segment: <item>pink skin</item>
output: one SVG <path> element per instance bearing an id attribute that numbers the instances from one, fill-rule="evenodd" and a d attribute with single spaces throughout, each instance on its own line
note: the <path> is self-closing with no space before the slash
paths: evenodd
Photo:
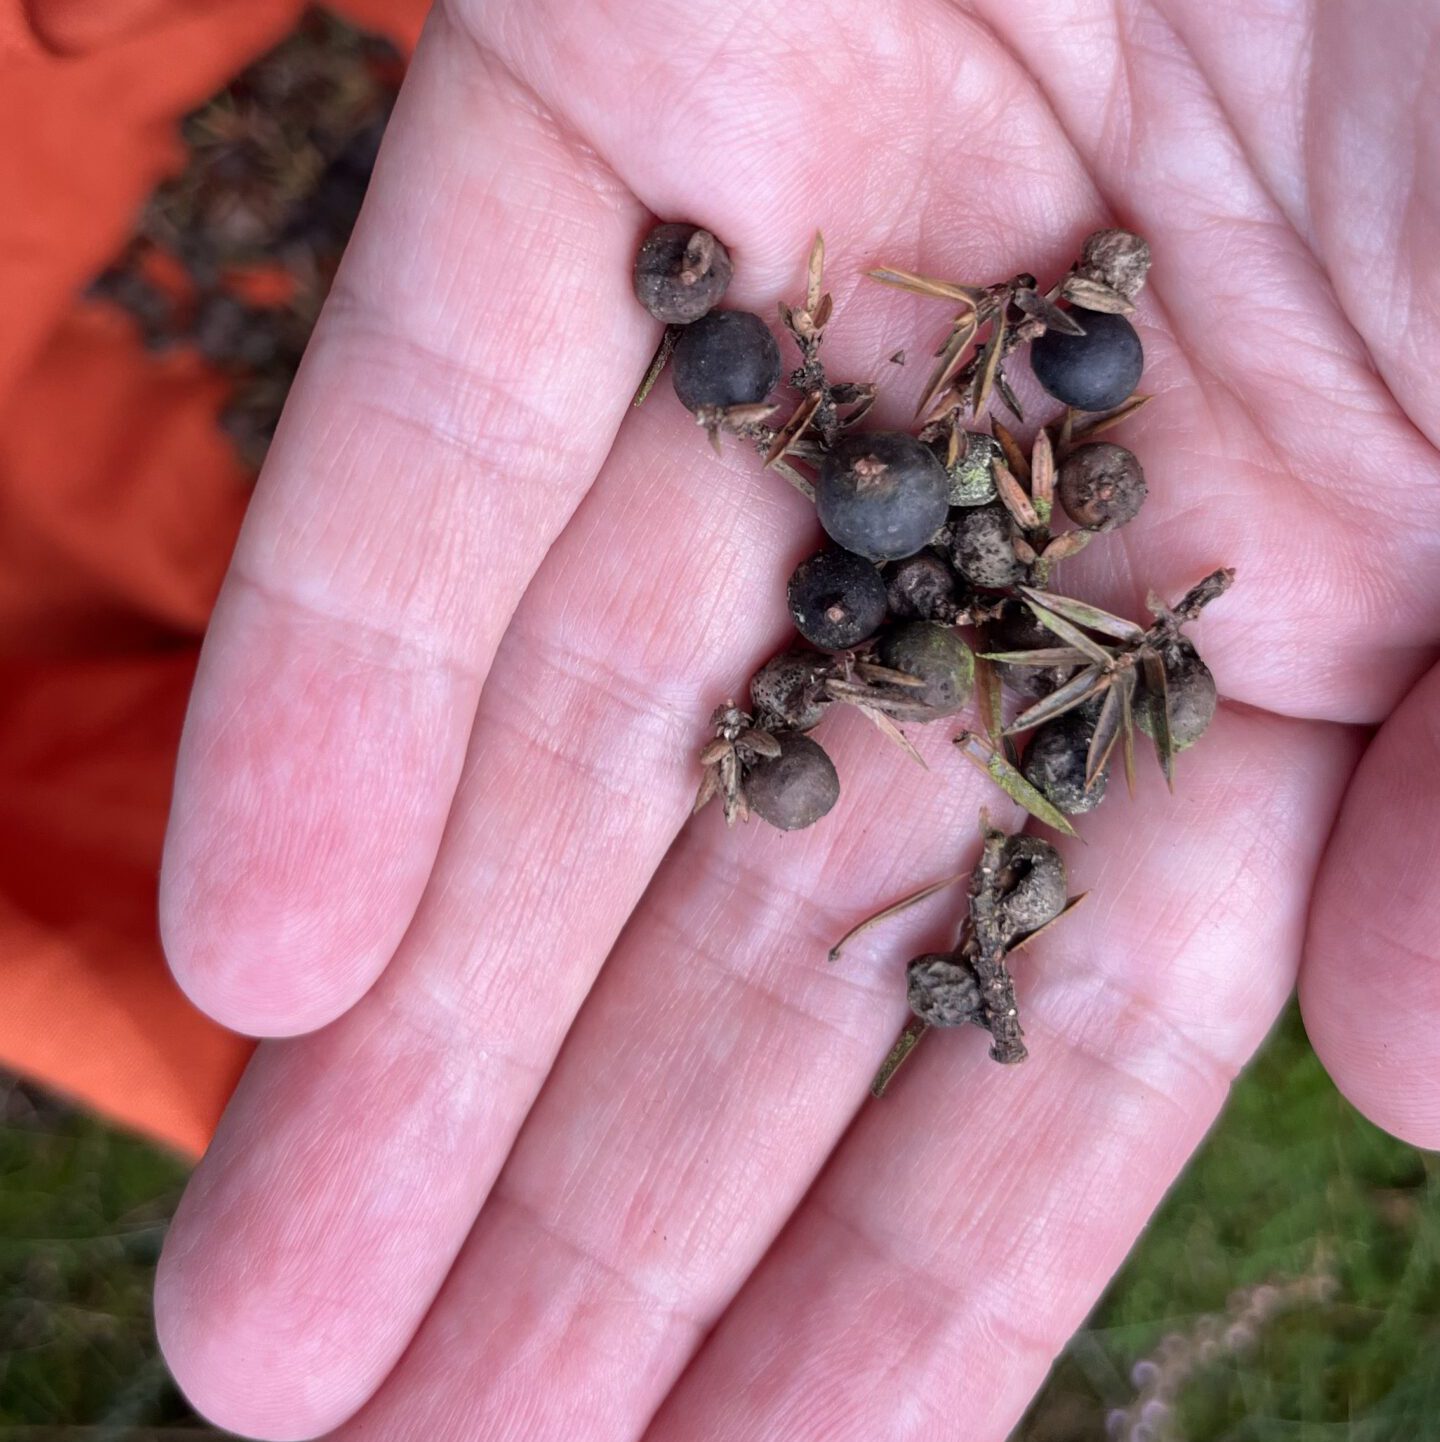
<path id="1" fill-rule="evenodd" d="M 181 984 L 219 1020 L 267 1037 L 171 1231 L 156 1301 L 165 1351 L 190 1398 L 225 1427 L 262 1437 L 706 1442 L 954 1436 L 1000 1442 L 1201 1135 L 1298 977 L 1312 1036 L 1340 1086 L 1374 1118 L 1420 1144 L 1440 1144 L 1435 859 L 1440 853 L 1440 679 L 1423 677 L 1440 634 L 1440 407 L 1430 378 L 1440 339 L 1440 276 L 1431 260 L 1440 167 L 1440 91 L 1424 81 L 1440 22 L 1425 1 L 1305 7 L 910 1 L 900 4 L 455 0 L 431 19 L 350 254 L 262 481 L 210 637 L 185 743 L 161 895 L 166 941 Z M 648 213 L 708 223 L 736 253 L 735 305 L 793 297 L 814 225 L 830 241 L 835 372 L 884 380 L 890 420 L 904 419 L 920 379 L 879 359 L 939 335 L 946 312 L 858 279 L 879 260 L 964 279 L 1061 266 L 1088 228 L 1119 219 L 1148 233 L 1158 261 L 1139 316 L 1156 403 L 1126 429 L 1152 484 L 1142 517 L 1070 566 L 1065 585 L 1126 610 L 1229 562 L 1240 580 L 1195 630 L 1228 701 L 1169 798 L 1153 778 L 1082 822 L 1090 846 L 1067 848 L 1076 882 L 1096 895 L 1021 968 L 1031 1062 L 1001 1072 L 976 1033 L 931 1039 L 882 1106 L 864 1088 L 902 1019 L 899 960 L 945 935 L 939 900 L 827 966 L 825 945 L 861 912 L 972 857 L 976 810 L 1000 799 L 948 755 L 947 727 L 920 736 L 925 774 L 850 717 L 824 725 L 846 789 L 828 820 L 796 837 L 686 819 L 706 712 L 784 637 L 783 579 L 816 539 L 802 501 L 735 448 L 717 463 L 664 384 L 640 413 L 626 405 L 656 332 L 628 293 L 628 264 Z"/>

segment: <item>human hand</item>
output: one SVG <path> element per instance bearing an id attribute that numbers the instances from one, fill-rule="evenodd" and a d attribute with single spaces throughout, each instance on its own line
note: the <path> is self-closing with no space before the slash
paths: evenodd
<path id="1" fill-rule="evenodd" d="M 1425 79 L 1440 20 L 1425 4 L 1241 7 L 1083 3 L 671 4 L 455 3 L 435 14 L 412 70 L 361 225 L 287 411 L 210 632 L 183 751 L 161 900 L 168 952 L 186 990 L 222 1022 L 279 1039 L 262 1045 L 179 1211 L 161 1269 L 157 1318 L 167 1355 L 191 1399 L 224 1426 L 273 1438 L 686 1440 L 1003 1437 L 1215 1114 L 1300 973 L 1309 1029 L 1340 1085 L 1376 1119 L 1418 1142 L 1440 1143 L 1435 947 L 1440 675 L 1421 679 L 1440 629 L 1440 406 L 1430 382 L 1440 323 L 1428 201 L 1440 176 L 1440 99 Z M 1000 802 L 930 734 L 924 774 L 858 724 L 826 722 L 844 794 L 812 833 L 726 832 L 712 813 L 686 824 L 704 718 L 784 638 L 783 579 L 816 535 L 801 499 L 734 447 L 717 463 L 665 386 L 637 413 L 626 404 L 657 337 L 628 287 L 647 213 L 709 225 L 736 255 L 732 305 L 793 300 L 812 229 L 826 231 L 837 314 L 826 349 L 836 375 L 881 380 L 893 418 L 906 418 L 924 366 L 895 371 L 882 357 L 943 331 L 946 313 L 857 278 L 878 261 L 968 280 L 1063 265 L 1088 229 L 1118 220 L 1150 238 L 1157 262 L 1138 317 L 1157 401 L 1128 427 L 1153 489 L 1136 523 L 1067 566 L 1064 587 L 1121 610 L 1228 563 L 1239 580 L 1196 630 L 1228 702 L 1169 797 L 1154 776 L 1085 820 L 1067 859 L 1092 901 L 1027 956 L 1019 980 L 1032 1060 L 998 1069 L 971 1034 L 928 1043 L 881 1104 L 865 1089 L 903 1014 L 899 966 L 922 936 L 912 920 L 828 966 L 825 948 L 859 913 L 973 856 L 977 809 Z M 1388 717 L 1345 796 L 1369 726 Z"/>

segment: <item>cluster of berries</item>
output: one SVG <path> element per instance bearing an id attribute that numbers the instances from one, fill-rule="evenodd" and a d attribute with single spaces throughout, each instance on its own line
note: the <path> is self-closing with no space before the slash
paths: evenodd
<path id="1" fill-rule="evenodd" d="M 841 788 L 833 762 L 810 734 L 832 704 L 853 705 L 919 759 L 899 726 L 958 715 L 979 689 L 986 738 L 962 730 L 961 751 L 1035 817 L 1072 836 L 1069 818 L 1101 803 L 1117 747 L 1133 787 L 1133 731 L 1147 734 L 1172 785 L 1174 756 L 1206 731 L 1217 705 L 1215 679 L 1181 628 L 1230 585 L 1231 571 L 1214 571 L 1170 607 L 1152 594 L 1146 627 L 1052 590 L 1053 569 L 1099 536 L 1132 522 L 1148 496 L 1144 472 L 1134 453 L 1099 436 L 1140 408 L 1143 346 L 1128 316 L 1150 270 L 1149 245 L 1124 229 L 1095 232 L 1064 279 L 1043 293 L 1028 273 L 991 286 L 960 285 L 884 268 L 874 278 L 961 306 L 920 401 L 917 432 L 857 429 L 875 397 L 874 386 L 829 381 L 818 351 L 833 306 L 822 285 L 823 243 L 815 238 L 803 307 L 780 306 L 780 320 L 801 354 L 787 380 L 800 399 L 782 426 L 770 425 L 783 366 L 776 338 L 760 315 L 718 308 L 732 274 L 731 256 L 714 235 L 689 224 L 660 224 L 642 244 L 635 270 L 635 294 L 667 330 L 636 402 L 671 359 L 675 392 L 718 446 L 722 431 L 745 439 L 812 500 L 827 543 L 794 570 L 786 592 L 798 639 L 751 679 L 749 712 L 729 701 L 715 712 L 695 809 L 719 796 L 728 822 L 754 815 L 785 831 L 811 826 L 833 808 Z M 1026 1055 L 1007 958 L 1073 907 L 1060 853 L 1037 836 L 1007 836 L 982 818 L 982 853 L 970 880 L 967 913 L 952 951 L 916 956 L 906 971 L 911 1019 L 872 1083 L 877 1097 L 928 1029 L 975 1024 L 990 1032 L 993 1059 L 1014 1064 Z M 973 428 L 995 394 L 1023 421 L 1004 363 L 1023 345 L 1040 388 L 1065 408 L 1060 420 L 1038 429 L 1028 454 L 998 417 L 987 431 Z M 937 890 L 931 886 L 863 923 L 862 928 Z M 960 631 L 979 627 L 986 645 L 977 655 Z M 1058 506 L 1074 529 L 1052 530 Z"/>
<path id="2" fill-rule="evenodd" d="M 715 235 L 689 224 L 665 223 L 645 237 L 633 276 L 639 301 L 668 328 L 651 379 L 669 356 L 676 395 L 715 439 L 724 431 L 748 439 L 812 498 L 828 543 L 798 566 L 788 583 L 789 608 L 800 642 L 769 661 L 750 682 L 750 711 L 728 703 L 716 712 L 696 809 L 719 795 L 730 822 L 754 814 L 784 830 L 808 827 L 829 812 L 841 789 L 834 765 L 810 732 L 833 703 L 854 705 L 902 745 L 909 746 L 897 725 L 952 717 L 968 706 L 980 678 L 994 678 L 1028 704 L 1009 726 L 1002 725 L 998 684 L 988 719 L 987 771 L 1036 816 L 1069 831 L 1065 817 L 1091 810 L 1104 796 L 1112 754 L 1122 738 L 1128 768 L 1134 726 L 1154 739 L 1168 776 L 1174 753 L 1198 739 L 1216 709 L 1214 678 L 1179 627 L 1228 584 L 1229 572 L 1217 572 L 1171 609 L 1151 598 L 1156 621 L 1149 629 L 1049 591 L 1054 566 L 1096 537 L 1133 521 L 1148 495 L 1144 472 L 1133 452 L 1098 436 L 1139 408 L 1144 349 L 1128 317 L 1151 261 L 1144 239 L 1124 230 L 1097 231 L 1065 278 L 1044 294 L 1028 274 L 986 287 L 957 285 L 885 268 L 875 278 L 963 306 L 922 401 L 918 432 L 855 429 L 874 397 L 874 387 L 828 382 L 817 352 L 832 306 L 821 285 L 822 243 L 812 249 L 805 306 L 780 313 L 802 356 L 788 380 L 802 398 L 783 427 L 768 425 L 783 367 L 777 338 L 759 314 L 719 307 L 732 274 L 731 257 Z M 1065 407 L 1062 420 L 1038 431 L 1028 456 L 998 418 L 987 431 L 965 428 L 997 393 L 1020 414 L 1003 365 L 1022 344 L 1041 388 Z M 982 626 L 986 646 L 978 658 L 957 628 Z M 1051 533 L 1056 503 L 1076 529 Z M 1021 760 L 1010 737 L 1027 732 L 1030 741 Z"/>

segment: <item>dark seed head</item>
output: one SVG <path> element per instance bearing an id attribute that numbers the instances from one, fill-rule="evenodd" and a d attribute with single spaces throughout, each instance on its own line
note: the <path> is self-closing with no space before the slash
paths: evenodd
<path id="1" fill-rule="evenodd" d="M 780 380 L 781 358 L 777 342 L 762 318 L 750 312 L 714 309 L 682 330 L 672 358 L 672 375 L 676 395 L 691 412 L 705 406 L 724 407 L 763 402 Z"/>
<path id="2" fill-rule="evenodd" d="M 958 605 L 957 578 L 948 561 L 936 551 L 928 549 L 893 564 L 888 578 L 887 591 L 890 615 L 900 619 L 938 620 L 947 624 L 953 622 Z"/>
<path id="3" fill-rule="evenodd" d="M 731 278 L 732 266 L 727 250 L 710 232 L 687 223 L 661 223 L 648 234 L 638 252 L 634 272 L 634 290 L 639 301 L 654 318 L 668 324 L 688 324 L 701 318 L 721 300 Z"/>
<path id="4" fill-rule="evenodd" d="M 1103 799 L 1108 782 L 1108 767 L 1099 774 L 1089 789 L 1085 786 L 1088 752 L 1094 726 L 1094 718 L 1079 712 L 1070 712 L 1039 727 L 1032 736 L 1022 761 L 1022 773 L 1055 807 L 1069 815 L 1079 815 L 1094 809 Z"/>
<path id="5" fill-rule="evenodd" d="M 899 559 L 917 553 L 946 521 L 948 506 L 949 477 L 931 449 L 919 440 L 901 432 L 877 432 L 844 436 L 824 460 L 816 489 L 817 512 L 822 525 L 831 538 L 846 549 L 876 561 Z"/>
<path id="6" fill-rule="evenodd" d="M 812 651 L 796 648 L 781 653 L 770 660 L 752 677 L 750 695 L 757 722 L 763 729 L 806 731 L 818 724 L 829 703 L 822 692 L 827 666 L 826 659 Z"/>
<path id="7" fill-rule="evenodd" d="M 1024 579 L 1024 567 L 1015 554 L 1011 518 L 1003 506 L 993 505 L 959 511 L 952 524 L 952 557 L 957 570 L 973 585 L 988 589 L 1004 589 Z"/>
<path id="8" fill-rule="evenodd" d="M 1028 607 L 1018 602 L 1007 602 L 999 619 L 991 623 L 986 632 L 987 648 L 992 651 L 1023 651 L 1054 647 L 1060 640 L 1037 620 Z M 1072 667 L 1036 667 L 996 661 L 994 668 L 1001 681 L 1019 696 L 1036 699 L 1054 689 L 1071 674 Z"/>
<path id="9" fill-rule="evenodd" d="M 1122 229 L 1106 229 L 1092 233 L 1084 242 L 1079 270 L 1082 274 L 1107 286 L 1132 302 L 1143 288 L 1151 263 L 1151 248 L 1142 237 Z"/>
<path id="10" fill-rule="evenodd" d="M 839 779 L 833 764 L 821 746 L 809 737 L 798 733 L 781 733 L 777 738 L 781 749 L 779 757 L 759 760 L 744 778 L 744 793 L 750 809 L 769 824 L 786 831 L 806 828 L 824 817 L 839 797 Z"/>
<path id="11" fill-rule="evenodd" d="M 1002 854 L 1001 886 L 1003 893 L 1000 904 L 1002 921 L 1007 932 L 1007 945 L 1047 924 L 1063 911 L 1067 902 L 1067 879 L 1064 863 L 1056 849 L 1041 838 L 1020 834 L 1007 839 Z"/>
<path id="12" fill-rule="evenodd" d="M 1127 524 L 1140 512 L 1148 490 L 1140 463 L 1129 449 L 1107 442 L 1094 442 L 1077 447 L 1059 468 L 1057 490 L 1062 506 L 1075 524 L 1097 531 L 1109 531 Z"/>
<path id="13" fill-rule="evenodd" d="M 1217 707 L 1218 693 L 1213 675 L 1191 643 L 1182 638 L 1166 646 L 1162 656 L 1166 678 L 1170 732 L 1174 748 L 1181 751 L 1194 744 L 1206 730 L 1213 719 Z M 1153 737 L 1156 700 L 1142 684 L 1135 702 L 1135 722 L 1145 734 Z"/>
<path id="14" fill-rule="evenodd" d="M 883 635 L 877 647 L 877 658 L 883 666 L 921 680 L 924 686 L 896 691 L 897 700 L 886 708 L 889 714 L 900 720 L 925 721 L 959 712 L 971 698 L 974 686 L 974 656 L 953 628 L 929 621 L 913 621 L 898 625 Z"/>
<path id="15" fill-rule="evenodd" d="M 907 966 L 907 993 L 911 1012 L 923 1022 L 936 1027 L 957 1027 L 977 1019 L 983 1006 L 978 983 L 971 968 L 961 960 L 946 954 L 925 954 L 913 959 Z"/>
<path id="16" fill-rule="evenodd" d="M 950 487 L 949 501 L 952 506 L 969 507 L 984 505 L 996 499 L 996 485 L 993 467 L 996 461 L 1003 461 L 1004 453 L 998 442 L 990 436 L 979 432 L 964 432 L 955 465 L 949 468 Z"/>
<path id="17" fill-rule="evenodd" d="M 1040 385 L 1057 400 L 1081 410 L 1102 411 L 1119 405 L 1134 391 L 1143 370 L 1143 350 L 1138 333 L 1125 316 L 1075 309 L 1073 318 L 1086 329 L 1085 336 L 1074 336 L 1050 329 L 1031 344 L 1031 366 Z"/>
<path id="18" fill-rule="evenodd" d="M 801 636 L 820 648 L 836 651 L 850 649 L 873 634 L 885 620 L 887 609 L 886 586 L 874 563 L 836 546 L 829 546 L 802 562 L 791 577 L 787 591 L 790 613 Z"/>

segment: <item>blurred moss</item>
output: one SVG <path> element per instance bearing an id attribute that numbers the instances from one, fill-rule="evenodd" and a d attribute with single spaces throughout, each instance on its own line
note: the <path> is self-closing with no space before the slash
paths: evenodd
<path id="1" fill-rule="evenodd" d="M 157 1427 L 170 1436 L 194 1435 L 200 1425 L 179 1397 L 159 1361 L 151 1323 L 150 1292 L 165 1225 L 179 1196 L 187 1170 L 181 1161 L 13 1079 L 0 1076 L 0 1437 L 17 1441 L 75 1434 L 49 1430 L 59 1424 L 84 1425 L 86 1438 L 139 1442 Z"/>
<path id="2" fill-rule="evenodd" d="M 1207 1314 L 1225 1313 L 1232 1293 L 1255 1284 L 1296 1279 L 1320 1267 L 1336 1279 L 1332 1299 L 1285 1310 L 1263 1327 L 1253 1348 L 1239 1356 L 1226 1353 L 1193 1374 L 1181 1392 L 1169 1436 L 1195 1442 L 1426 1442 L 1440 1438 L 1440 1208 L 1436 1157 L 1399 1142 L 1365 1121 L 1336 1091 L 1309 1045 L 1293 1005 L 1232 1095 L 1223 1117 L 1171 1193 L 1084 1328 L 1067 1348 L 1011 1442 L 1067 1442 L 1106 1437 L 1105 1417 L 1136 1397 L 1132 1369 L 1172 1334 L 1190 1335 Z"/>
<path id="3" fill-rule="evenodd" d="M 1340 1099 L 1311 1051 L 1293 1008 L 1238 1086 L 1220 1123 L 1165 1203 L 1088 1323 L 1073 1339 L 1012 1442 L 1100 1442 L 1110 1412 L 1135 1398 L 1131 1370 L 1169 1335 L 1191 1333 L 1206 1315 L 1223 1313 L 1236 1289 L 1303 1276 L 1321 1260 L 1337 1279 L 1334 1299 L 1285 1311 L 1263 1328 L 1253 1350 L 1223 1357 L 1193 1375 L 1180 1397 L 1174 1437 L 1203 1442 L 1440 1442 L 1440 1205 L 1435 1158 L 1385 1136 Z M 22 1085 L 0 1078 L 0 1439 L 39 1442 L 83 1436 L 89 1442 L 215 1437 L 189 1412 L 164 1373 L 152 1339 L 150 1297 L 155 1258 L 186 1173 L 182 1162 Z"/>

